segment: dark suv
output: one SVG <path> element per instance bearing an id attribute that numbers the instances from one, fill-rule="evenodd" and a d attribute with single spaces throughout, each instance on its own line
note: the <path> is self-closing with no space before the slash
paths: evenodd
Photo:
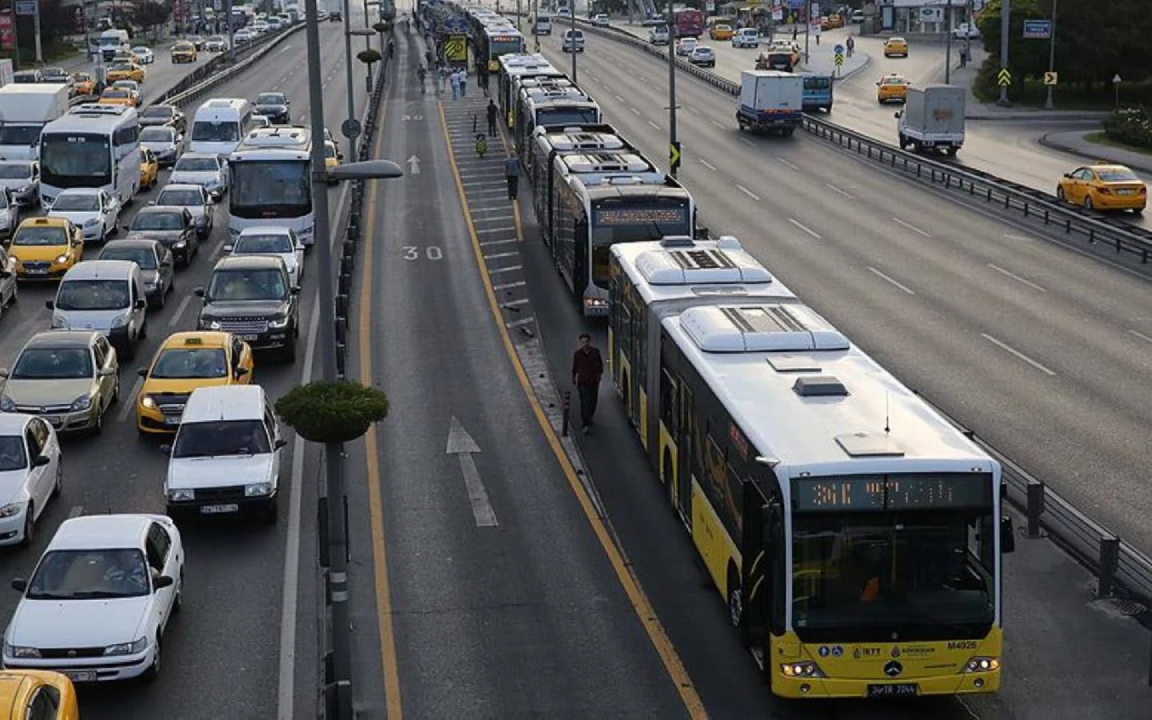
<path id="1" fill-rule="evenodd" d="M 273 256 L 244 255 L 223 257 L 216 264 L 207 288 L 196 288 L 195 294 L 204 299 L 198 322 L 199 329 L 230 332 L 247 342 L 254 350 L 279 349 L 290 363 L 295 361 L 299 324 L 298 287 L 293 286 L 283 259 Z"/>

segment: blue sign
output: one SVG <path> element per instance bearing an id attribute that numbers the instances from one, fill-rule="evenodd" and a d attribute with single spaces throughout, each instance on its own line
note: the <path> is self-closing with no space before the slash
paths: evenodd
<path id="1" fill-rule="evenodd" d="M 1028 39 L 1049 39 L 1051 36 L 1051 21 L 1047 20 L 1025 20 L 1023 27 L 1023 38 Z"/>
<path id="2" fill-rule="evenodd" d="M 450 33 L 466 33 L 470 27 L 467 19 L 462 17 L 452 17 L 445 22 L 445 26 Z"/>
<path id="3" fill-rule="evenodd" d="M 37 0 L 17 0 L 15 3 L 15 11 L 17 16 L 33 16 L 37 14 Z"/>
<path id="4" fill-rule="evenodd" d="M 837 44 L 834 48 L 834 53 L 837 55 L 843 55 L 845 51 L 845 47 L 841 44 Z"/>

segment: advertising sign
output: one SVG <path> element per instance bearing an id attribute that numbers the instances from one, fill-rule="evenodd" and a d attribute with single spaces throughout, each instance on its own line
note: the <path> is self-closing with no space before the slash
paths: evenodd
<path id="1" fill-rule="evenodd" d="M 1023 27 L 1023 38 L 1028 39 L 1049 39 L 1051 36 L 1051 22 L 1048 20 L 1025 20 Z"/>
<path id="2" fill-rule="evenodd" d="M 14 38 L 14 17 L 6 11 L 0 14 L 0 49 L 9 50 L 13 49 L 15 45 Z"/>
<path id="3" fill-rule="evenodd" d="M 16 15 L 21 16 L 33 16 L 37 14 L 37 0 L 17 0 L 14 2 Z"/>

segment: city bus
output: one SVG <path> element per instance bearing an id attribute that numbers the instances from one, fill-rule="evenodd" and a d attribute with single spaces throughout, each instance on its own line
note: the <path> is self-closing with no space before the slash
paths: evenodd
<path id="1" fill-rule="evenodd" d="M 675 9 L 673 13 L 675 19 L 673 30 L 676 37 L 693 37 L 698 38 L 703 34 L 704 28 L 704 17 L 701 10 L 692 8 Z"/>
<path id="2" fill-rule="evenodd" d="M 70 188 L 100 188 L 114 196 L 123 204 L 131 200 L 139 188 L 141 163 L 140 156 L 138 114 L 132 107 L 97 104 L 83 104 L 71 109 L 69 113 L 45 125 L 40 134 L 40 197 L 45 209 L 50 209 L 60 191 Z"/>
<path id="3" fill-rule="evenodd" d="M 586 154 L 594 152 L 635 150 L 611 125 L 601 124 L 556 129 L 537 127 L 525 151 L 521 156 L 525 174 L 533 188 L 533 200 L 537 217 L 545 217 L 548 212 L 550 194 L 548 189 L 551 181 L 550 173 L 554 170 L 554 159 L 558 154 Z"/>
<path id="4" fill-rule="evenodd" d="M 785 698 L 887 698 L 996 692 L 999 688 L 1002 657 L 1002 554 L 1014 550 L 1012 520 L 1001 516 L 1001 473 L 999 464 L 808 307 L 798 302 L 721 296 L 676 310 L 663 297 L 669 290 L 651 282 L 652 268 L 674 270 L 673 266 L 617 244 L 612 251 L 612 290 L 609 314 L 617 356 L 627 354 L 625 386 L 644 419 L 636 424 L 668 500 L 685 526 L 742 639 L 759 659 L 772 693 Z"/>
<path id="5" fill-rule="evenodd" d="M 544 85 L 533 88 L 523 87 L 520 91 L 514 140 L 518 155 L 523 153 L 537 127 L 552 128 L 577 127 L 602 123 L 602 114 L 600 106 L 577 87 L 548 86 Z"/>
<path id="6" fill-rule="evenodd" d="M 633 150 L 561 154 L 554 156 L 544 187 L 547 197 L 545 212 L 537 216 L 543 239 L 549 247 L 554 263 L 585 316 L 606 316 L 608 311 L 609 251 L 613 244 L 654 240 L 670 235 L 689 236 L 694 234 L 695 207 L 691 196 L 685 188 Z"/>
<path id="7" fill-rule="evenodd" d="M 502 55 L 498 61 L 499 65 L 497 103 L 509 129 L 514 129 L 516 121 L 516 105 L 521 81 L 536 78 L 567 78 L 565 74 L 555 68 L 540 54 L 521 54 Z"/>
<path id="8" fill-rule="evenodd" d="M 500 70 L 499 58 L 504 55 L 521 53 L 525 52 L 525 43 L 522 35 L 511 25 L 486 26 L 483 32 L 477 37 L 479 57 L 478 61 L 486 62 L 490 72 L 494 73 Z"/>
<path id="9" fill-rule="evenodd" d="M 293 230 L 303 245 L 312 245 L 315 239 L 310 156 L 312 145 L 310 130 L 295 125 L 253 129 L 229 157 L 228 164 L 230 174 L 229 205 L 229 237 L 234 240 L 244 228 L 259 225 L 285 227 Z"/>

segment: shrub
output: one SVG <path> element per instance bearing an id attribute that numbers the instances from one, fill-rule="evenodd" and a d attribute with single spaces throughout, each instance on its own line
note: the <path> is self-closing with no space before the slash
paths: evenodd
<path id="1" fill-rule="evenodd" d="M 382 55 L 378 50 L 370 48 L 361 51 L 357 53 L 357 57 L 362 63 L 371 64 L 379 61 L 382 59 Z"/>
<path id="2" fill-rule="evenodd" d="M 371 424 L 383 420 L 388 414 L 389 404 L 385 394 L 380 390 L 352 381 L 315 381 L 295 388 L 275 402 L 275 410 L 280 419 L 306 440 L 322 443 L 337 443 L 348 442 L 364 435 Z"/>
<path id="3" fill-rule="evenodd" d="M 1135 147 L 1152 149 L 1152 118 L 1145 107 L 1136 108 L 1122 108 L 1108 116 L 1103 123 L 1105 134 L 1112 141 Z"/>

